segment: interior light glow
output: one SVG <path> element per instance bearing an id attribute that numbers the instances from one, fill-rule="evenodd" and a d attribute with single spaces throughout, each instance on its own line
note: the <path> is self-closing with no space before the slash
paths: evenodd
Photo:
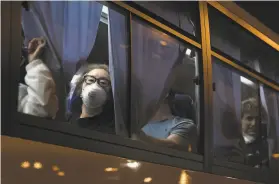
<path id="1" fill-rule="evenodd" d="M 118 170 L 118 168 L 107 167 L 109 168 L 105 168 L 105 172 L 117 172 Z"/>
<path id="2" fill-rule="evenodd" d="M 149 183 L 153 180 L 152 179 L 151 177 L 146 177 L 148 178 L 144 178 L 144 183 Z"/>
<path id="3" fill-rule="evenodd" d="M 107 6 L 103 6 L 102 11 L 103 13 L 108 14 L 108 7 Z"/>
<path id="4" fill-rule="evenodd" d="M 192 152 L 192 147 L 190 143 L 188 146 L 188 152 Z"/>
<path id="5" fill-rule="evenodd" d="M 189 56 L 191 55 L 191 50 L 187 48 L 186 52 L 184 53 Z"/>
<path id="6" fill-rule="evenodd" d="M 279 157 L 279 153 L 276 153 L 272 155 L 273 158 L 278 159 Z"/>
<path id="7" fill-rule="evenodd" d="M 161 39 L 160 43 L 162 46 L 166 46 L 167 44 L 167 42 L 162 40 Z"/>
<path id="8" fill-rule="evenodd" d="M 25 161 L 21 163 L 21 167 L 25 169 L 30 167 L 31 164 L 29 163 L 31 162 Z"/>
<path id="9" fill-rule="evenodd" d="M 59 176 L 65 176 L 65 173 L 62 171 L 60 171 L 56 174 Z"/>
<path id="10" fill-rule="evenodd" d="M 232 177 L 227 177 L 225 178 L 232 179 L 237 179 Z"/>
<path id="11" fill-rule="evenodd" d="M 190 184 L 191 182 L 191 178 L 187 173 L 185 170 L 182 170 L 180 175 L 179 184 Z"/>
<path id="12" fill-rule="evenodd" d="M 53 167 L 52 165 L 52 170 L 55 171 L 59 171 L 60 170 L 58 166 L 54 165 Z"/>
<path id="13" fill-rule="evenodd" d="M 34 168 L 37 169 L 41 169 L 43 167 L 42 163 L 38 162 L 35 162 L 33 165 Z"/>
<path id="14" fill-rule="evenodd" d="M 138 162 L 129 162 L 125 165 L 128 165 L 126 166 L 132 169 L 137 169 L 140 165 L 140 163 Z"/>
<path id="15" fill-rule="evenodd" d="M 247 85 L 253 85 L 254 83 L 248 79 L 244 77 L 241 76 L 240 78 L 241 82 Z"/>

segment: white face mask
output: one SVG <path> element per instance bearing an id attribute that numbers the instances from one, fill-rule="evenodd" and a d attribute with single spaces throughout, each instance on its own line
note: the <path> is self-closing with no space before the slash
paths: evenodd
<path id="1" fill-rule="evenodd" d="M 92 114 L 93 116 L 94 112 L 99 112 L 103 107 L 107 99 L 107 95 L 106 91 L 95 82 L 95 83 L 89 85 L 85 85 L 84 83 L 81 95 L 82 100 L 84 105 L 85 105 L 88 115 Z"/>

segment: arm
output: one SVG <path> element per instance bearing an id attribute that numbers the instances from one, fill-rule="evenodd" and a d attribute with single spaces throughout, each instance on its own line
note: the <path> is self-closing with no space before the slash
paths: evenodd
<path id="1" fill-rule="evenodd" d="M 185 150 L 192 151 L 196 151 L 197 134 L 197 130 L 196 127 L 192 121 L 188 120 L 182 120 L 184 121 L 180 121 L 176 122 L 172 129 L 171 128 L 170 134 L 167 138 L 163 139 L 154 138 L 154 137 L 147 135 L 142 131 L 141 130 L 139 134 L 131 136 L 133 139 L 140 140 L 145 142 L 149 142 L 155 144 L 172 148 Z"/>
<path id="2" fill-rule="evenodd" d="M 25 77 L 25 81 L 27 85 L 26 87 L 20 86 L 19 91 L 19 99 L 18 110 L 24 113 L 41 117 L 50 117 L 54 118 L 58 109 L 58 101 L 56 95 L 55 84 L 51 75 L 51 73 L 45 64 L 40 59 L 36 59 L 27 65 L 26 68 L 27 73 Z"/>
<path id="3" fill-rule="evenodd" d="M 29 56 L 29 63 L 26 68 L 27 73 L 25 77 L 26 86 L 21 84 L 20 84 L 19 88 L 18 105 L 18 111 L 28 114 L 37 116 L 42 117 L 50 117 L 54 118 L 58 109 L 58 102 L 56 94 L 55 84 L 50 71 L 46 65 L 45 65 L 41 59 L 38 59 L 39 54 L 42 52 L 42 48 L 46 45 L 45 44 L 42 39 L 37 38 L 32 40 L 29 44 L 29 49 L 31 49 Z"/>

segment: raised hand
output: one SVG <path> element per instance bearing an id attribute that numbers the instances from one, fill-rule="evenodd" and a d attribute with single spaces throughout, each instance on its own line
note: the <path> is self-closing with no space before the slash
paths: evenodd
<path id="1" fill-rule="evenodd" d="M 28 44 L 28 59 L 29 63 L 33 61 L 34 60 L 39 58 L 46 44 L 46 40 L 42 37 L 38 38 L 35 38 L 31 40 Z"/>

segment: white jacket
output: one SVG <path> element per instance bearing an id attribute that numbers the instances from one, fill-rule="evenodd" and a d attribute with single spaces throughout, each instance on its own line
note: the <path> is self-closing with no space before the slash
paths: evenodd
<path id="1" fill-rule="evenodd" d="M 58 110 L 58 100 L 56 94 L 56 87 L 50 71 L 46 65 L 40 59 L 36 59 L 27 65 L 26 68 L 27 73 L 25 77 L 25 81 L 26 85 L 19 83 L 18 107 L 18 111 L 23 113 L 41 117 L 46 117 L 55 118 L 56 114 Z"/>

